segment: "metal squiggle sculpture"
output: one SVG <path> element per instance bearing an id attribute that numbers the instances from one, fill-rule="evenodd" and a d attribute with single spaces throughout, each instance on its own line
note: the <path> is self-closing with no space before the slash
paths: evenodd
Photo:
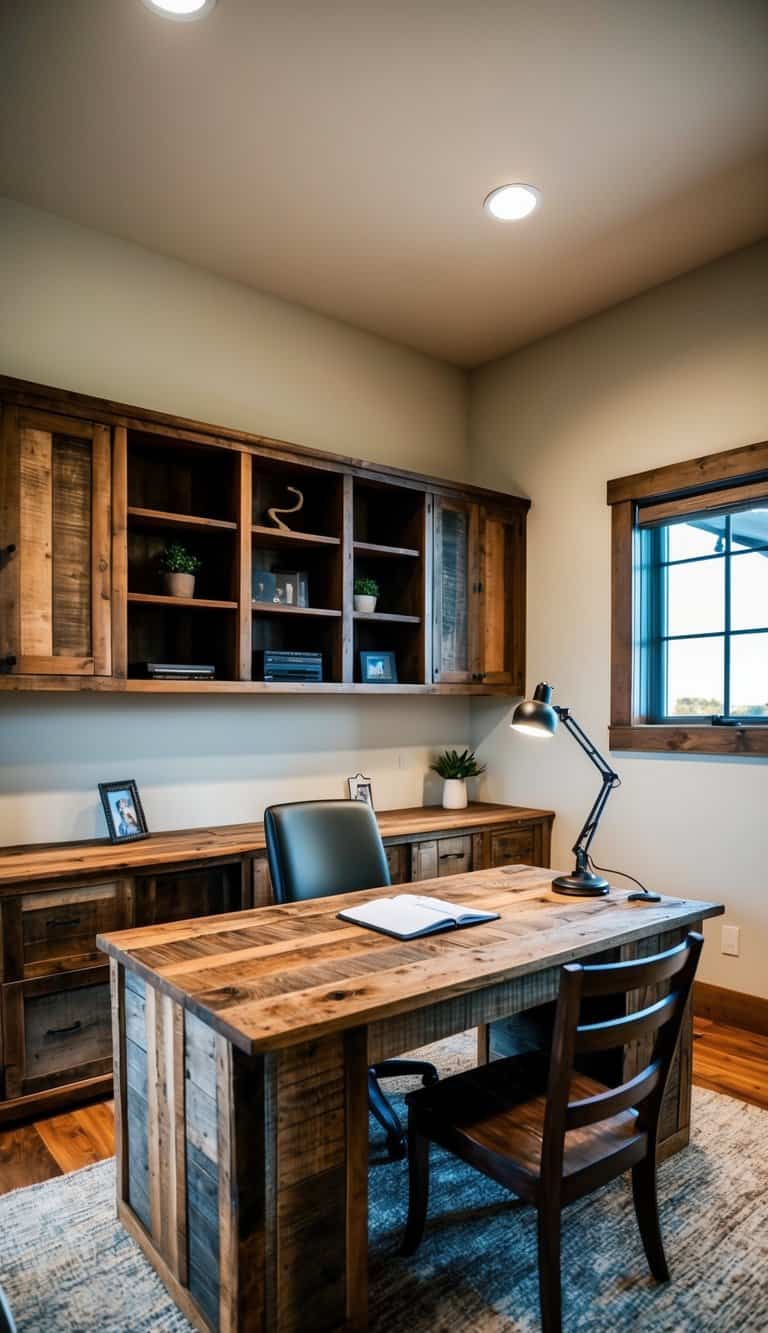
<path id="1" fill-rule="evenodd" d="M 297 488 L 288 484 L 285 489 L 298 497 L 298 502 L 291 507 L 283 508 L 274 507 L 267 510 L 268 518 L 279 528 L 285 530 L 290 531 L 289 525 L 283 521 L 278 515 L 283 514 L 292 514 L 297 512 L 302 509 L 304 502 L 304 497 L 302 492 Z"/>

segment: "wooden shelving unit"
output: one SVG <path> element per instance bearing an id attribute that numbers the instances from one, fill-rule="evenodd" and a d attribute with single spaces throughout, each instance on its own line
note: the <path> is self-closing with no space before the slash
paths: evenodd
<path id="1" fill-rule="evenodd" d="M 4 532 L 6 559 L 0 562 L 0 690 L 105 690 L 171 693 L 521 693 L 524 686 L 526 500 L 313 451 L 294 445 L 1 378 L 0 481 L 7 497 Z M 322 682 L 265 682 L 254 677 L 266 650 L 321 654 Z M 201 560 L 193 597 L 166 596 L 158 561 L 166 545 L 179 541 Z M 149 662 L 214 665 L 214 680 L 149 680 L 145 665 Z M 361 653 L 393 653 L 398 684 L 362 682 Z M 357 578 L 375 579 L 379 592 L 375 613 L 354 611 L 354 583 Z M 48 496 L 49 532 L 37 532 L 40 489 Z M 30 472 L 32 443 L 40 456 L 39 476 Z M 279 513 L 288 527 L 277 527 L 269 511 Z"/>

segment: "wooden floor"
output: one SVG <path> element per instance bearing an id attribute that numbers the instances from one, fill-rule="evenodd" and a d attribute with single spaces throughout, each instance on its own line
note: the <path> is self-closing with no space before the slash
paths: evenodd
<path id="1" fill-rule="evenodd" d="M 52 1116 L 14 1128 L 0 1130 L 0 1194 L 54 1177 L 109 1157 L 113 1154 L 113 1102 L 103 1100 L 65 1113 Z M 768 1037 L 701 1019 L 694 1019 L 694 1083 L 768 1109 Z"/>

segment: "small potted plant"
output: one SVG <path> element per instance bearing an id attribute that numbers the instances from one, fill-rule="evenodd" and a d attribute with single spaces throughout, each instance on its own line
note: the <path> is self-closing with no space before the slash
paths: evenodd
<path id="1" fill-rule="evenodd" d="M 180 543 L 170 543 L 164 550 L 160 558 L 160 569 L 163 574 L 164 590 L 167 595 L 176 597 L 193 598 L 195 583 L 195 575 L 201 566 L 201 560 Z"/>
<path id="2" fill-rule="evenodd" d="M 468 803 L 466 779 L 481 775 L 485 770 L 485 765 L 478 764 L 474 752 L 466 750 L 460 754 L 456 750 L 444 751 L 430 767 L 443 779 L 443 789 L 442 806 L 447 809 L 464 809 Z"/>
<path id="3" fill-rule="evenodd" d="M 379 594 L 379 586 L 373 578 L 359 577 L 354 580 L 354 611 L 369 614 L 375 611 L 377 599 Z"/>

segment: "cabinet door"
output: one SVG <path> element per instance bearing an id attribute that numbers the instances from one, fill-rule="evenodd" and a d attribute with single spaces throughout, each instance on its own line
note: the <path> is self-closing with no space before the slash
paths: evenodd
<path id="1" fill-rule="evenodd" d="M 3 1018 L 5 1038 L 5 1094 L 8 1099 L 111 1073 L 111 1020 L 109 979 L 107 968 L 93 969 L 7 985 L 3 989 Z"/>
<path id="2" fill-rule="evenodd" d="M 107 426 L 6 406 L 3 410 L 0 443 L 0 660 L 4 669 L 23 674 L 102 675 L 111 673 L 110 472 L 110 432 Z"/>
<path id="3" fill-rule="evenodd" d="M 509 685 L 522 693 L 524 688 L 525 644 L 525 515 L 518 512 L 483 507 L 479 518 L 480 599 L 479 658 L 478 672 L 484 683 Z"/>
<path id="4" fill-rule="evenodd" d="M 473 503 L 434 496 L 433 681 L 443 683 L 460 683 L 477 681 L 479 672 L 479 579 L 478 568 L 479 546 L 479 506 Z"/>

